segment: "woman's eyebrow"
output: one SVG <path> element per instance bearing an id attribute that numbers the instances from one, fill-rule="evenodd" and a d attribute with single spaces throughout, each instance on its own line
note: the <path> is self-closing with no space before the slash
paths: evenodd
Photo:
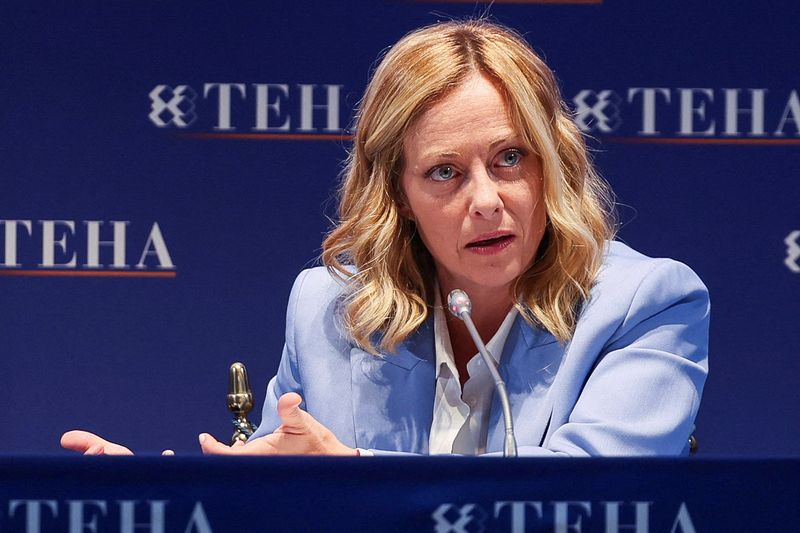
<path id="1" fill-rule="evenodd" d="M 461 153 L 455 150 L 441 150 L 434 148 L 422 153 L 419 159 L 426 161 L 432 159 L 439 159 L 456 158 L 461 157 Z M 499 145 L 510 142 L 517 143 L 522 141 L 519 135 L 510 131 L 508 133 L 504 133 L 494 138 L 489 145 L 489 149 L 492 150 Z"/>
<path id="2" fill-rule="evenodd" d="M 513 142 L 516 143 L 520 142 L 520 136 L 515 133 L 509 133 L 509 134 L 497 137 L 489 145 L 490 149 L 494 149 L 499 145 L 509 142 Z"/>
<path id="3" fill-rule="evenodd" d="M 422 160 L 436 159 L 440 159 L 457 158 L 461 156 L 461 153 L 457 151 L 447 150 L 445 151 L 431 150 L 427 152 L 424 152 L 420 158 Z"/>

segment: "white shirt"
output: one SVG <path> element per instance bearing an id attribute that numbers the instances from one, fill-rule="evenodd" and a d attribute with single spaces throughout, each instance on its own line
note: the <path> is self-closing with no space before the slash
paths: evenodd
<path id="1" fill-rule="evenodd" d="M 458 371 L 455 364 L 445 313 L 437 290 L 434 311 L 434 336 L 437 373 L 432 425 L 429 437 L 429 454 L 456 454 L 475 455 L 485 453 L 492 398 L 495 389 L 491 375 L 478 351 L 467 364 L 468 378 L 462 391 Z M 499 364 L 506 340 L 517 314 L 517 310 L 513 306 L 496 333 L 487 344 L 487 349 L 495 362 Z"/>

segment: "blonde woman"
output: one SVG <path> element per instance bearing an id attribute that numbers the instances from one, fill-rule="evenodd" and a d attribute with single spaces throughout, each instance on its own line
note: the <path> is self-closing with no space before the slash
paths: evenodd
<path id="1" fill-rule="evenodd" d="M 357 112 L 357 130 L 340 191 L 339 221 L 323 243 L 324 266 L 301 272 L 291 293 L 287 315 L 286 342 L 278 372 L 268 385 L 261 426 L 246 446 L 227 447 L 206 434 L 199 436 L 203 452 L 230 454 L 498 454 L 503 448 L 504 427 L 492 380 L 463 323 L 445 311 L 442 304 L 451 290 L 461 288 L 471 296 L 475 324 L 506 383 L 521 456 L 676 455 L 686 452 L 707 372 L 709 300 L 705 286 L 689 268 L 672 260 L 647 258 L 615 240 L 611 195 L 590 164 L 583 140 L 562 101 L 552 72 L 519 35 L 504 27 L 481 20 L 437 24 L 409 33 L 388 52 L 376 70 Z M 66 447 L 94 453 L 115 453 L 114 445 L 88 433 L 65 434 Z"/>

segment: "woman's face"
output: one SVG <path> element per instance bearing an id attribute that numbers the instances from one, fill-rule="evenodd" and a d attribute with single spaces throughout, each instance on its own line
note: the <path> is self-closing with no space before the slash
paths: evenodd
<path id="1" fill-rule="evenodd" d="M 448 95 L 424 112 L 411 126 L 404 140 L 404 167 L 401 179 L 401 189 L 405 199 L 400 212 L 415 220 L 419 234 L 434 260 L 440 285 L 447 292 L 457 287 L 472 292 L 485 294 L 487 290 L 506 289 L 532 262 L 544 232 L 546 213 L 542 192 L 542 170 L 538 156 L 528 151 L 511 123 L 503 97 L 491 82 L 481 74 L 474 74 Z"/>

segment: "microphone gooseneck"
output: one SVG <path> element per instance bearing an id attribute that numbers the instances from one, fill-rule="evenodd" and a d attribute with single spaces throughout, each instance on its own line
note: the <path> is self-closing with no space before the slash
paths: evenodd
<path id="1" fill-rule="evenodd" d="M 504 452 L 504 457 L 517 457 L 517 448 L 514 433 L 509 399 L 505 384 L 497 369 L 496 362 L 489 353 L 478 332 L 471 318 L 472 304 L 466 292 L 460 289 L 455 289 L 448 294 L 448 308 L 452 314 L 464 322 L 472 339 L 483 359 L 492 377 L 501 402 L 505 427 Z"/>

